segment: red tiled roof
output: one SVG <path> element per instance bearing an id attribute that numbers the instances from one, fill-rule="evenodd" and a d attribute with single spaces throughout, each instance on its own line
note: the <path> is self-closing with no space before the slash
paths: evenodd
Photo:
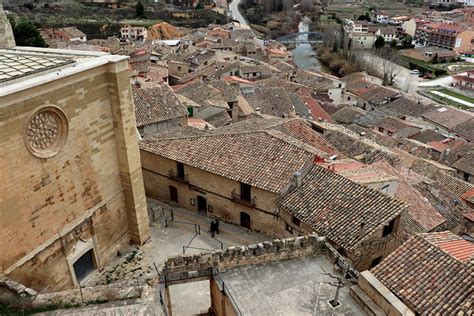
<path id="1" fill-rule="evenodd" d="M 467 218 L 469 220 L 474 222 L 474 211 L 472 212 L 471 212 L 463 214 L 465 218 Z"/>
<path id="2" fill-rule="evenodd" d="M 333 119 L 331 117 L 319 104 L 315 99 L 309 96 L 306 96 L 302 95 L 301 98 L 305 103 L 308 108 L 310 109 L 313 120 L 317 120 L 322 119 L 330 123 L 334 123 Z"/>
<path id="3" fill-rule="evenodd" d="M 443 250 L 451 255 L 461 261 L 468 261 L 474 254 L 474 245 L 471 243 L 465 240 L 452 240 L 454 241 L 449 241 L 441 243 L 438 244 L 439 248 Z"/>
<path id="4" fill-rule="evenodd" d="M 426 144 L 430 146 L 440 153 L 449 148 L 450 147 L 446 144 L 439 142 L 435 141 L 431 141 Z"/>
<path id="5" fill-rule="evenodd" d="M 474 188 L 470 190 L 461 195 L 461 199 L 471 202 L 473 202 L 474 204 Z"/>
<path id="6" fill-rule="evenodd" d="M 454 79 L 462 81 L 470 82 L 474 82 L 474 77 L 470 77 L 463 75 L 457 75 L 452 77 L 454 78 Z"/>
<path id="7" fill-rule="evenodd" d="M 451 242 L 464 241 L 459 237 L 449 232 L 423 234 L 415 236 L 400 246 L 371 271 L 382 283 L 413 311 L 420 315 L 468 315 L 473 306 L 472 297 L 472 289 L 474 270 L 474 266 L 471 262 L 460 260 L 442 247 L 449 249 L 463 258 L 471 253 L 470 246 L 466 246 L 461 255 Z"/>

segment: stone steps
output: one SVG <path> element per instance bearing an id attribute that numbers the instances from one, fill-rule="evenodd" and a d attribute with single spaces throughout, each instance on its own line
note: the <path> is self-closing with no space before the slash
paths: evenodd
<path id="1" fill-rule="evenodd" d="M 377 306 L 373 300 L 357 285 L 355 285 L 350 288 L 350 294 L 357 302 L 369 315 L 374 316 L 383 316 L 388 315 L 378 306 Z"/>

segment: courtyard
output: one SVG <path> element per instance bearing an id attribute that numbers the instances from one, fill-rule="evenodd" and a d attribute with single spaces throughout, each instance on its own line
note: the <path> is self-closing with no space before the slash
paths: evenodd
<path id="1" fill-rule="evenodd" d="M 86 286 L 111 283 L 126 279 L 136 279 L 138 285 L 139 284 L 156 277 L 164 262 L 168 257 L 185 253 L 192 254 L 214 250 L 224 249 L 233 246 L 253 244 L 273 239 L 265 235 L 250 231 L 245 228 L 221 222 L 219 226 L 219 233 L 213 238 L 209 232 L 212 218 L 183 209 L 175 207 L 153 199 L 147 199 L 148 207 L 150 214 L 150 230 L 151 238 L 141 247 L 131 246 L 116 257 L 114 261 L 89 279 Z M 170 286 L 170 292 L 175 315 L 191 315 L 206 311 L 210 305 L 209 280 L 199 282 Z"/>

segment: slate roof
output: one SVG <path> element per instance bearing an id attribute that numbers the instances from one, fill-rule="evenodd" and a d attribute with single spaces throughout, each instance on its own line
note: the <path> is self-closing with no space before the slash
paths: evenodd
<path id="1" fill-rule="evenodd" d="M 449 129 L 453 129 L 468 121 L 472 119 L 472 115 L 467 112 L 459 110 L 449 107 L 439 107 L 432 111 L 427 112 L 422 115 L 423 118 L 445 128 Z"/>
<path id="2" fill-rule="evenodd" d="M 406 116 L 419 117 L 424 113 L 428 111 L 433 109 L 433 106 L 420 103 L 414 101 L 403 96 L 392 101 L 387 104 L 382 108 L 393 113 L 400 117 L 401 116 Z"/>
<path id="3" fill-rule="evenodd" d="M 198 168 L 205 171 L 269 191 L 277 193 L 285 186 L 292 177 L 293 173 L 297 171 L 314 158 L 315 154 L 322 154 L 318 150 L 299 141 L 294 138 L 277 131 L 260 131 L 243 133 L 215 134 L 211 133 L 199 136 L 163 137 L 152 135 L 145 137 L 140 144 L 140 148 L 145 151 Z"/>
<path id="4" fill-rule="evenodd" d="M 474 272 L 474 263 L 458 258 L 474 254 L 474 246 L 464 241 L 459 237 L 449 232 L 431 233 L 415 236 L 403 244 L 375 267 L 371 271 L 384 285 L 412 310 L 421 315 L 454 315 L 462 311 L 466 315 L 472 312 L 473 304 L 472 298 L 473 292 L 472 288 Z M 453 254 L 453 247 L 460 247 Z"/>
<path id="5" fill-rule="evenodd" d="M 357 246 L 363 239 L 390 222 L 408 207 L 404 204 L 378 191 L 356 183 L 322 167 L 315 165 L 303 178 L 301 187 L 294 189 L 279 199 L 278 205 L 314 229 L 317 233 L 327 237 L 333 242 L 346 250 L 350 250 Z M 363 220 L 365 224 L 365 235 L 360 237 L 360 225 Z"/>
<path id="6" fill-rule="evenodd" d="M 186 117 L 188 113 L 186 109 L 166 83 L 161 84 L 155 84 L 143 86 L 141 88 L 134 86 L 132 88 L 132 92 L 135 109 L 136 123 L 138 127 L 155 123 L 181 117 Z"/>

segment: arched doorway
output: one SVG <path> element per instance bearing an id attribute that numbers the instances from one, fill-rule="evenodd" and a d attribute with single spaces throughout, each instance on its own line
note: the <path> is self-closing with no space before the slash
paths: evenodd
<path id="1" fill-rule="evenodd" d="M 178 203 L 178 192 L 176 188 L 177 187 L 171 186 L 169 186 L 170 197 L 170 201 L 177 203 Z"/>
<path id="2" fill-rule="evenodd" d="M 244 212 L 241 212 L 240 215 L 240 225 L 243 227 L 247 227 L 245 228 L 251 229 L 251 222 L 250 215 Z"/>
<path id="3" fill-rule="evenodd" d="M 197 201 L 198 211 L 200 214 L 207 215 L 207 202 L 205 198 L 201 196 L 197 196 Z"/>

